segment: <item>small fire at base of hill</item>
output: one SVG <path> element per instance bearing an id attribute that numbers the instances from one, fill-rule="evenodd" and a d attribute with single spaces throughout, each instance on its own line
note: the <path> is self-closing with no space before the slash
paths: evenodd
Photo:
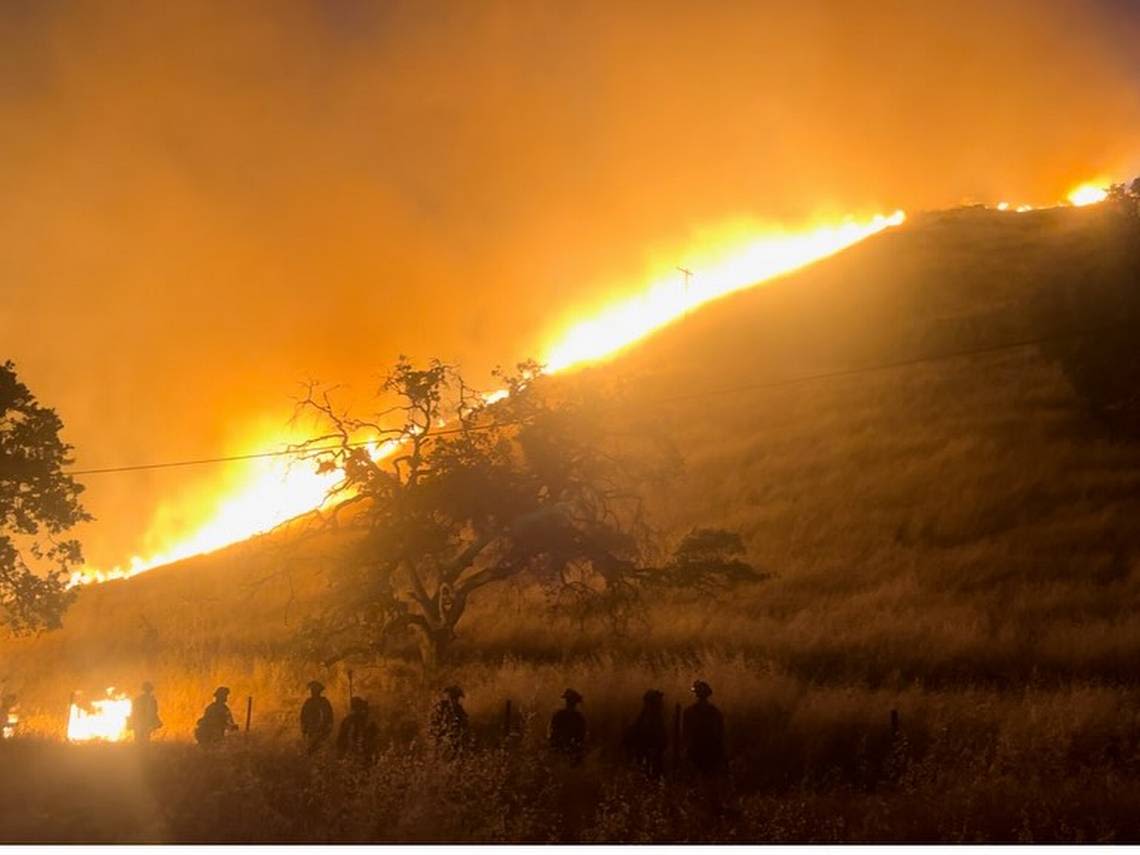
<path id="1" fill-rule="evenodd" d="M 85 700 L 79 692 L 74 694 L 70 705 L 67 728 L 67 739 L 71 742 L 104 741 L 117 742 L 127 740 L 133 701 L 123 693 L 119 692 L 113 687 L 107 687 L 103 697 Z"/>

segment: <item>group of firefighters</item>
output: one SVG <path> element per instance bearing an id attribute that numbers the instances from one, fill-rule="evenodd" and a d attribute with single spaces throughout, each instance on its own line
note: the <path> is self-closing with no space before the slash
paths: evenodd
<path id="1" fill-rule="evenodd" d="M 701 679 L 690 685 L 695 701 L 685 709 L 680 721 L 679 756 L 690 770 L 707 777 L 720 773 L 724 760 L 724 722 L 720 710 L 709 701 L 713 689 Z M 640 713 L 624 732 L 622 746 L 629 760 L 652 776 L 662 775 L 669 740 L 663 693 L 655 688 L 644 692 Z M 431 712 L 427 731 L 438 756 L 452 760 L 470 746 L 469 719 L 463 706 L 464 690 L 454 685 L 446 687 Z M 580 708 L 584 697 L 572 687 L 561 693 L 565 705 L 551 716 L 547 736 L 549 749 L 577 766 L 587 751 L 587 721 Z M 379 729 L 366 700 L 355 695 L 335 737 L 338 754 L 367 763 L 375 762 L 379 746 Z M 331 739 L 334 729 L 334 711 L 319 680 L 308 683 L 310 694 L 300 709 L 300 732 L 309 754 L 318 751 Z M 202 745 L 222 743 L 228 734 L 239 730 L 228 704 L 229 688 L 222 686 L 214 691 L 214 698 L 196 724 L 195 738 Z M 153 685 L 144 682 L 142 694 L 133 701 L 129 725 L 137 742 L 147 742 L 154 731 L 162 727 Z"/>

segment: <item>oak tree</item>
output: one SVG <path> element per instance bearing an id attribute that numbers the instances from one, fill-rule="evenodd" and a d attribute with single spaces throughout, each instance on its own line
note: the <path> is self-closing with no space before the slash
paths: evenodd
<path id="1" fill-rule="evenodd" d="M 421 368 L 401 358 L 380 389 L 392 403 L 375 416 L 360 417 L 338 408 L 328 393 L 310 389 L 301 406 L 318 417 L 328 430 L 300 447 L 326 471 L 341 473 L 324 511 L 314 517 L 319 531 L 333 527 L 355 534 L 351 553 L 334 575 L 332 604 L 312 628 L 332 660 L 350 653 L 378 652 L 407 632 L 415 634 L 424 664 L 431 666 L 447 655 L 473 595 L 483 588 L 523 577 L 546 588 L 555 606 L 620 619 L 638 608 L 643 592 L 651 588 L 709 589 L 761 578 L 742 558 L 744 547 L 736 534 L 712 530 L 694 531 L 673 554 L 660 558 L 660 544 L 646 520 L 645 495 L 673 471 L 675 460 L 637 432 L 620 442 L 606 432 L 607 414 L 594 397 L 542 375 L 536 363 L 524 363 L 511 375 L 497 372 L 504 391 L 490 397 L 477 394 L 454 367 L 436 360 Z"/>

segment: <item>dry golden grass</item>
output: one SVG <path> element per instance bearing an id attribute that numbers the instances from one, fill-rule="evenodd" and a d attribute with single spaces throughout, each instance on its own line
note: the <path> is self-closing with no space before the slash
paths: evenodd
<path id="1" fill-rule="evenodd" d="M 740 529 L 755 563 L 776 577 L 717 599 L 673 598 L 648 603 L 642 620 L 623 632 L 551 618 L 539 592 L 522 586 L 491 589 L 472 607 L 449 671 L 424 678 L 408 659 L 355 663 L 357 688 L 377 707 L 389 753 L 374 779 L 352 792 L 356 811 L 335 816 L 311 806 L 320 788 L 295 753 L 295 716 L 308 678 L 321 677 L 341 714 L 347 694 L 346 665 L 327 668 L 303 659 L 294 642 L 301 619 L 325 596 L 321 568 L 336 560 L 336 543 L 315 544 L 299 559 L 281 546 L 244 545 L 133 580 L 86 590 L 60 633 L 3 644 L 0 673 L 21 696 L 28 731 L 58 737 L 71 690 L 156 682 L 169 743 L 184 742 L 215 684 L 230 685 L 239 718 L 246 695 L 254 697 L 254 747 L 229 754 L 208 779 L 204 756 L 179 744 L 160 746 L 163 783 L 188 776 L 161 824 L 124 820 L 123 839 L 630 839 L 1137 839 L 1140 660 L 1140 445 L 1114 441 L 1089 419 L 1058 368 L 1031 347 L 776 388 L 742 388 L 765 380 L 972 347 L 1032 335 L 1025 306 L 1063 270 L 1073 277 L 1120 277 L 1130 269 L 1111 225 L 1095 210 L 1015 216 L 970 213 L 918 222 L 781 283 L 718 303 L 596 373 L 627 378 L 628 411 L 615 419 L 614 430 L 658 431 L 673 438 L 686 457 L 686 472 L 654 510 L 670 537 L 698 524 Z M 614 745 L 645 687 L 659 687 L 673 704 L 698 674 L 712 684 L 729 723 L 734 811 L 710 820 L 682 789 L 645 792 L 621 771 Z M 414 748 L 436 686 L 459 681 L 486 751 L 459 773 L 429 767 Z M 579 781 L 547 768 L 540 746 L 544 722 L 568 684 L 584 692 L 594 750 Z M 507 755 L 494 751 L 506 698 L 528 724 L 521 744 Z M 280 765 L 310 801 L 303 810 L 269 773 Z M 904 748 L 888 737 L 889 710 L 902 713 Z M 185 806 L 192 793 L 210 794 L 213 813 Z M 252 801 L 239 817 L 217 792 Z M 328 787 L 349 786 L 333 769 Z"/>

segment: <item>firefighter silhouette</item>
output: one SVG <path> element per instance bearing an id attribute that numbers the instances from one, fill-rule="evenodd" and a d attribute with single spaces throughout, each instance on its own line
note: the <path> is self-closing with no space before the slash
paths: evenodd
<path id="1" fill-rule="evenodd" d="M 337 738 L 337 749 L 339 756 L 369 765 L 375 762 L 378 750 L 379 738 L 378 726 L 372 718 L 368 702 L 360 697 L 352 697 L 350 701 L 350 713 L 343 719 Z"/>
<path id="2" fill-rule="evenodd" d="M 196 722 L 195 737 L 198 743 L 202 745 L 211 745 L 221 743 L 229 733 L 237 732 L 239 728 L 234 721 L 232 713 L 227 704 L 230 688 L 222 686 L 216 689 L 214 693 L 214 701 L 206 707 L 203 716 Z"/>
<path id="3" fill-rule="evenodd" d="M 576 766 L 584 757 L 587 728 L 585 717 L 577 708 L 583 699 L 582 695 L 573 688 L 567 688 L 562 695 L 566 705 L 554 713 L 551 719 L 548 736 L 549 747 L 555 752 L 569 757 Z"/>
<path id="4" fill-rule="evenodd" d="M 141 743 L 149 742 L 152 733 L 163 726 L 158 713 L 158 705 L 155 697 L 153 684 L 148 681 L 142 684 L 141 693 L 132 702 L 129 724 L 136 742 Z"/>
<path id="5" fill-rule="evenodd" d="M 691 689 L 697 700 L 684 711 L 682 721 L 682 738 L 686 763 L 701 776 L 716 776 L 722 771 L 724 759 L 724 725 L 722 712 L 708 701 L 713 693 L 710 685 L 702 680 L 695 680 Z"/>
<path id="6" fill-rule="evenodd" d="M 317 750 L 332 735 L 334 720 L 332 705 L 323 695 L 324 685 L 314 679 L 308 683 L 310 694 L 302 706 L 300 714 L 300 726 L 302 736 L 310 753 Z"/>
<path id="7" fill-rule="evenodd" d="M 634 722 L 626 730 L 623 739 L 624 748 L 630 761 L 650 775 L 656 777 L 660 776 L 664 770 L 664 761 L 668 741 L 663 693 L 656 689 L 649 689 L 644 694 L 642 708 Z"/>
<path id="8" fill-rule="evenodd" d="M 439 756 L 449 759 L 456 757 L 465 749 L 468 738 L 468 716 L 462 705 L 462 699 L 465 695 L 461 687 L 452 685 L 443 689 L 443 696 L 433 708 L 429 724 L 429 733 Z"/>

